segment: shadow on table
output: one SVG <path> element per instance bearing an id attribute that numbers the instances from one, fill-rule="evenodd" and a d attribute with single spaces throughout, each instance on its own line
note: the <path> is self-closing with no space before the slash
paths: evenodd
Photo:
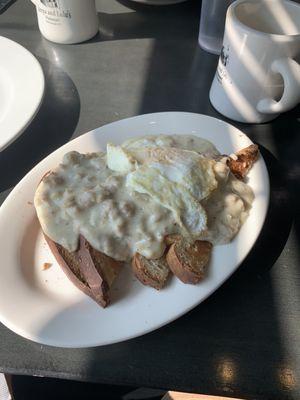
<path id="1" fill-rule="evenodd" d="M 166 6 L 154 6 L 140 4 L 123 0 L 118 1 L 135 11 L 115 14 L 99 12 L 100 34 L 90 41 L 92 43 L 118 40 L 153 39 L 153 44 L 149 52 L 149 60 L 147 68 L 141 102 L 137 112 L 139 114 L 163 111 L 185 111 L 205 113 L 214 113 L 209 102 L 204 103 L 202 100 L 203 96 L 208 90 L 216 69 L 217 57 L 209 54 L 200 49 L 197 39 L 199 28 L 199 16 L 201 3 L 192 1 Z M 132 57 L 128 53 L 128 58 Z"/>
<path id="2" fill-rule="evenodd" d="M 135 10 L 141 12 L 147 12 L 151 11 L 156 12 L 160 14 L 166 12 L 174 11 L 178 10 L 181 11 L 185 8 L 191 7 L 193 4 L 197 3 L 197 0 L 187 0 L 171 4 L 160 5 L 158 6 L 154 4 L 149 4 L 128 0 L 115 0 L 119 3 L 129 8 L 130 9 Z"/>
<path id="3" fill-rule="evenodd" d="M 116 40 L 122 40 L 148 38 L 160 40 L 170 39 L 176 42 L 176 38 L 185 39 L 190 38 L 195 39 L 194 34 L 193 36 L 195 24 L 199 27 L 199 2 L 189 2 L 157 7 L 157 6 L 146 5 L 125 1 L 118 1 L 135 11 L 120 13 L 111 13 L 98 12 L 100 29 L 100 34 L 89 42 Z"/>
<path id="4" fill-rule="evenodd" d="M 46 400 L 61 399 L 66 400 L 70 399 L 75 400 L 80 400 L 84 399 L 93 400 L 97 399 L 110 400 L 120 400 L 124 399 L 124 396 L 136 388 L 117 386 L 105 385 L 67 380 L 51 378 L 45 378 L 29 376 L 17 376 L 15 375 L 11 377 L 12 392 L 14 400 Z M 158 400 L 162 397 L 160 397 L 156 399 Z"/>
<path id="5" fill-rule="evenodd" d="M 297 235 L 298 243 L 300 243 L 300 208 L 299 204 L 300 198 L 300 158 L 299 154 L 300 150 L 300 105 L 288 113 L 282 114 L 271 126 L 273 137 L 273 141 L 276 147 L 277 153 L 282 161 L 286 171 L 287 184 L 288 184 L 292 198 L 293 203 L 294 221 L 294 227 L 296 235 Z"/>
<path id="6" fill-rule="evenodd" d="M 2 172 L 0 175 L 0 192 L 1 192 L 13 186 L 37 163 L 47 155 L 65 143 L 69 141 L 76 127 L 79 118 L 80 108 L 80 100 L 78 92 L 74 83 L 71 79 L 64 71 L 45 59 L 39 58 L 41 64 L 45 75 L 45 92 L 43 101 L 37 114 L 33 120 L 17 140 L 0 153 L 0 169 Z M 30 92 L 26 95 L 30 96 Z"/>
<path id="7" fill-rule="evenodd" d="M 166 6 L 154 6 L 119 0 L 119 2 L 135 11 L 117 14 L 99 13 L 100 33 L 93 41 L 127 40 L 140 38 L 153 39 L 153 45 L 150 51 L 142 98 L 137 114 L 165 111 L 184 111 L 208 113 L 214 113 L 209 102 L 203 103 L 203 93 L 208 92 L 217 65 L 217 57 L 209 54 L 200 49 L 198 42 L 200 3 L 192 1 Z"/>

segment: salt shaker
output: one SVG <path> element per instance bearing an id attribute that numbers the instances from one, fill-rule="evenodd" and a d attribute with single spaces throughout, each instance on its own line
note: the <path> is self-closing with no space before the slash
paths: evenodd
<path id="1" fill-rule="evenodd" d="M 205 50 L 211 53 L 216 54 L 220 54 L 223 38 L 227 8 L 235 0 L 202 0 L 201 16 L 200 23 L 199 37 L 198 41 L 200 46 Z"/>

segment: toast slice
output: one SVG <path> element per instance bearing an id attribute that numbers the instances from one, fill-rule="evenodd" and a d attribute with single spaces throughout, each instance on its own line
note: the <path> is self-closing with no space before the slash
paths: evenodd
<path id="1" fill-rule="evenodd" d="M 78 249 L 74 252 L 70 252 L 60 245 L 51 240 L 48 236 L 44 235 L 47 242 L 52 252 L 60 266 L 72 283 L 79 289 L 89 296 L 103 307 L 106 307 L 110 302 L 109 290 L 118 274 L 119 273 L 123 263 L 113 259 L 98 251 L 93 248 L 81 234 L 80 236 Z"/>
<path id="2" fill-rule="evenodd" d="M 167 253 L 166 259 L 170 269 L 176 277 L 180 279 L 182 282 L 190 284 L 195 284 L 202 280 L 205 274 L 206 267 L 210 259 L 212 249 L 212 245 L 210 242 L 197 240 L 193 244 L 189 243 L 184 240 L 173 242 Z"/>
<path id="3" fill-rule="evenodd" d="M 234 175 L 237 179 L 243 180 L 246 176 L 250 170 L 257 159 L 259 154 L 259 150 L 257 145 L 253 144 L 235 153 L 236 159 L 232 158 L 233 157 L 228 157 L 227 164 Z"/>
<path id="4" fill-rule="evenodd" d="M 158 290 L 162 289 L 166 282 L 170 272 L 170 270 L 166 260 L 165 253 L 161 258 L 149 260 L 140 254 L 135 252 L 132 262 L 132 268 L 135 275 L 140 282 L 146 286 L 150 286 Z"/>

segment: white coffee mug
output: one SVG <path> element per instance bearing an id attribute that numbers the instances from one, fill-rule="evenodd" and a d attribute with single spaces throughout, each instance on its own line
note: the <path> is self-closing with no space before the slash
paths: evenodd
<path id="1" fill-rule="evenodd" d="M 85 41 L 95 36 L 99 29 L 99 22 L 95 4 L 95 0 L 30 0 L 35 4 L 37 13 L 39 29 L 45 38 L 56 43 L 67 44 L 77 43 Z"/>
<path id="2" fill-rule="evenodd" d="M 296 61 L 300 54 L 300 5 L 292 1 L 286 0 L 236 0 L 228 9 L 226 17 L 225 30 L 223 45 L 216 72 L 209 95 L 211 103 L 217 111 L 229 118 L 240 122 L 255 123 L 270 121 L 280 114 L 296 106 L 300 101 L 300 66 Z"/>

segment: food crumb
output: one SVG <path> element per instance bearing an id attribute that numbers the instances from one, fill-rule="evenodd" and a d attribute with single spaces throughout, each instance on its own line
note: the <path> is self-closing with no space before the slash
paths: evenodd
<path id="1" fill-rule="evenodd" d="M 27 201 L 28 206 L 29 205 L 33 205 L 34 204 L 30 201 Z"/>
<path id="2" fill-rule="evenodd" d="M 43 265 L 43 268 L 41 269 L 45 270 L 49 269 L 52 265 L 52 263 L 45 262 Z"/>

